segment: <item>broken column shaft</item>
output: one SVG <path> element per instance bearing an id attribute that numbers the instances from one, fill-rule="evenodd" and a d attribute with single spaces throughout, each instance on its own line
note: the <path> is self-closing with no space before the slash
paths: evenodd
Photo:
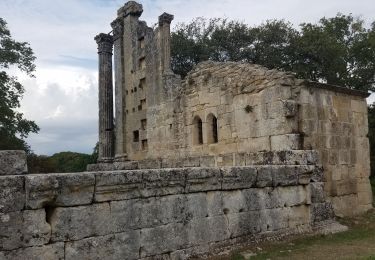
<path id="1" fill-rule="evenodd" d="M 101 33 L 94 38 L 98 45 L 99 65 L 99 147 L 98 162 L 109 162 L 113 161 L 114 153 L 114 147 L 113 102 L 112 66 L 112 59 L 113 37 L 107 34 Z"/>

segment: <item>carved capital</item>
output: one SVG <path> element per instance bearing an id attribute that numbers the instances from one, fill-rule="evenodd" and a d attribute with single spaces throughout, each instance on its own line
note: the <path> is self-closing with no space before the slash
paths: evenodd
<path id="1" fill-rule="evenodd" d="M 165 24 L 170 24 L 171 22 L 174 18 L 174 16 L 170 14 L 164 12 L 163 14 L 159 16 L 159 26 L 163 26 Z"/>
<path id="2" fill-rule="evenodd" d="M 112 54 L 113 42 L 113 36 L 104 33 L 100 33 L 94 38 L 98 45 L 98 53 L 108 53 Z"/>
<path id="3" fill-rule="evenodd" d="M 111 26 L 113 30 L 113 40 L 115 41 L 121 37 L 122 37 L 123 33 L 123 19 L 124 18 L 118 17 L 111 23 Z"/>
<path id="4" fill-rule="evenodd" d="M 129 15 L 133 16 L 140 17 L 143 11 L 143 7 L 142 4 L 140 4 L 134 1 L 128 1 L 124 6 L 119 9 L 117 13 L 119 17 L 125 17 Z"/>

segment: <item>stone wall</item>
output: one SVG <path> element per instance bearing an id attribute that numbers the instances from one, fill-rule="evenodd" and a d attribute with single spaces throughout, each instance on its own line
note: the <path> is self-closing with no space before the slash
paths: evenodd
<path id="1" fill-rule="evenodd" d="M 349 216 L 364 212 L 372 207 L 372 196 L 371 187 L 369 179 L 370 171 L 370 159 L 368 133 L 368 118 L 367 114 L 366 93 L 357 92 L 338 88 L 316 83 L 309 83 L 300 88 L 297 100 L 300 106 L 299 113 L 299 131 L 303 137 L 302 149 L 314 149 L 318 151 L 321 162 L 324 168 L 324 189 L 327 195 L 332 202 L 336 214 L 343 216 Z"/>
<path id="2" fill-rule="evenodd" d="M 24 169 L 18 168 L 9 175 L 0 176 L 0 259 L 105 259 L 109 256 L 113 259 L 154 259 L 159 256 L 165 259 L 185 259 L 191 256 L 210 254 L 222 251 L 225 246 L 232 247 L 260 239 L 281 237 L 291 234 L 316 231 L 328 226 L 337 231 L 343 228 L 332 220 L 333 214 L 331 204 L 325 202 L 323 188 L 321 167 L 317 167 L 312 154 L 299 157 L 311 159 L 303 160 L 289 161 L 289 165 L 282 163 L 280 155 L 269 156 L 271 164 L 236 167 L 200 167 L 73 173 L 49 174 L 24 174 Z M 7 154 L 0 153 L 2 163 Z"/>

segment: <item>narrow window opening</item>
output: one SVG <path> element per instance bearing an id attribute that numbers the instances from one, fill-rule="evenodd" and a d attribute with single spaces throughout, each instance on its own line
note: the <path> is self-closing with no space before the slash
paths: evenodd
<path id="1" fill-rule="evenodd" d="M 211 144 L 212 143 L 217 143 L 218 141 L 218 124 L 217 119 L 213 114 L 209 114 L 207 117 L 207 142 Z"/>
<path id="2" fill-rule="evenodd" d="M 148 143 L 147 139 L 143 139 L 145 140 L 142 140 L 142 150 L 147 150 L 148 148 Z"/>
<path id="3" fill-rule="evenodd" d="M 133 142 L 139 142 L 139 131 L 137 130 L 135 131 L 133 131 Z"/>
<path id="4" fill-rule="evenodd" d="M 212 120 L 212 128 L 213 142 L 216 143 L 218 142 L 218 133 L 217 122 L 217 118 L 214 116 Z"/>
<path id="5" fill-rule="evenodd" d="M 200 117 L 196 116 L 193 121 L 193 144 L 199 145 L 197 144 L 203 144 L 203 143 L 202 120 L 201 121 Z"/>
<path id="6" fill-rule="evenodd" d="M 143 90 L 146 84 L 146 80 L 147 79 L 144 78 L 140 79 L 139 86 L 140 89 Z"/>

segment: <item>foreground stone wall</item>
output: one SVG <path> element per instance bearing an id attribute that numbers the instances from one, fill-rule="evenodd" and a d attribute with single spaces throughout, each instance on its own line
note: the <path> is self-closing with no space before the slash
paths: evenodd
<path id="1" fill-rule="evenodd" d="M 22 170 L 0 177 L 0 259 L 107 259 L 110 255 L 112 259 L 153 259 L 160 256 L 166 259 L 184 259 L 190 256 L 219 252 L 226 246 L 233 246 L 268 237 L 281 237 L 289 234 L 310 232 L 332 222 L 333 211 L 330 203 L 325 202 L 323 188 L 321 167 L 316 166 L 316 161 L 298 160 L 286 165 L 280 164 L 280 155 L 269 157 L 270 165 L 258 165 L 238 167 L 201 167 L 131 170 L 96 172 L 24 175 Z M 300 158 L 312 158 L 311 154 Z"/>
<path id="2" fill-rule="evenodd" d="M 367 114 L 366 93 L 352 91 L 338 88 L 316 83 L 310 83 L 300 88 L 297 100 L 300 105 L 299 114 L 299 131 L 303 137 L 302 145 L 302 149 L 313 149 L 318 151 L 321 162 L 324 168 L 324 189 L 329 199 L 332 203 L 336 214 L 343 216 L 349 216 L 365 212 L 372 207 L 372 195 L 370 182 L 369 178 L 370 174 L 370 158 L 368 134 L 368 118 Z"/>

